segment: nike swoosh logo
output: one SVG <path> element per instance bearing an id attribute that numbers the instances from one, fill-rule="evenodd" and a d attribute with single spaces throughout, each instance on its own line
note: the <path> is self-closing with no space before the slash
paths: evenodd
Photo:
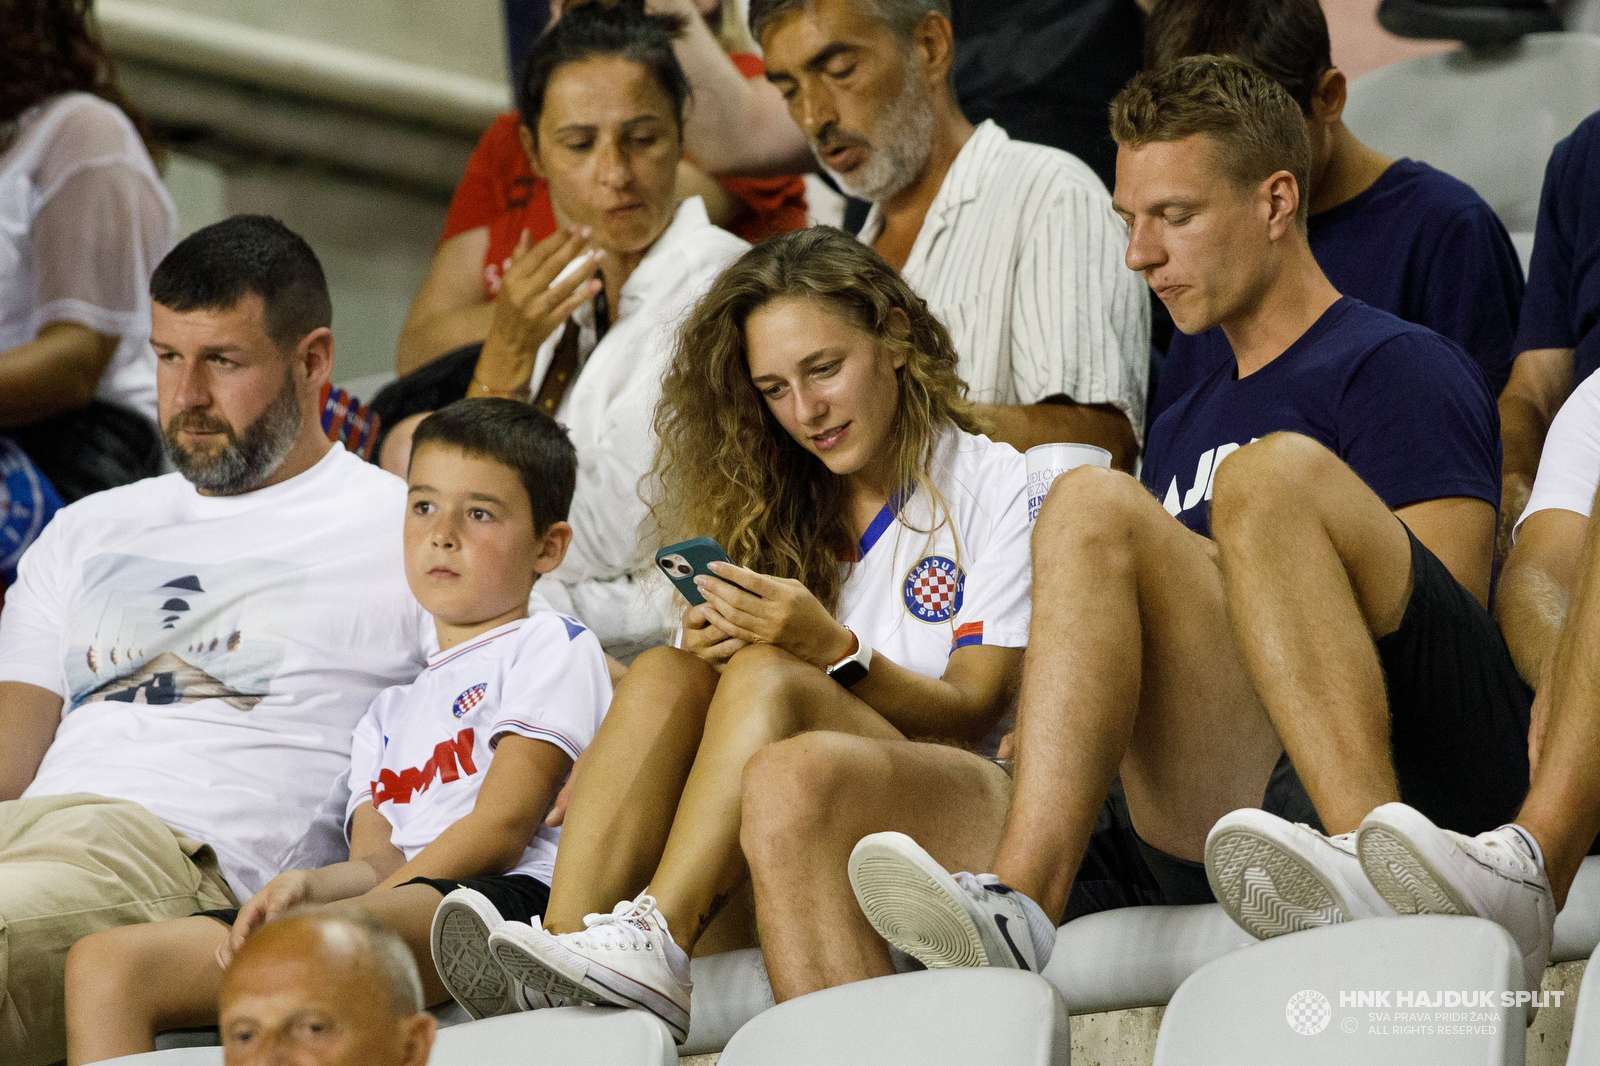
<path id="1" fill-rule="evenodd" d="M 995 914 L 994 919 L 1003 939 L 1015 958 L 1018 968 L 1031 973 L 1031 970 L 1024 957 L 1013 941 L 1008 928 L 1008 918 Z"/>

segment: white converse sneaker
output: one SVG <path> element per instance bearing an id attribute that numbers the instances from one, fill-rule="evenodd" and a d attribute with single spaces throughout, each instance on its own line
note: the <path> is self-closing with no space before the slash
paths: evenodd
<path id="1" fill-rule="evenodd" d="M 1394 912 L 1362 872 L 1353 832 L 1330 837 L 1299 823 L 1292 823 L 1257 808 L 1243 808 L 1223 816 L 1209 832 L 1205 849 L 1206 874 L 1214 895 L 1235 923 L 1256 938 L 1264 940 L 1294 932 L 1370 917 L 1391 916 Z"/>
<path id="2" fill-rule="evenodd" d="M 508 976 L 489 951 L 488 940 L 491 929 L 502 922 L 502 917 L 490 901 L 475 889 L 459 888 L 445 896 L 431 921 L 430 940 L 432 957 L 442 981 L 454 999 L 475 1019 L 479 1019 L 546 1007 L 572 1005 L 572 1000 L 527 990 Z"/>
<path id="3" fill-rule="evenodd" d="M 688 957 L 672 940 L 665 920 L 652 897 L 643 894 L 635 900 L 619 903 L 610 914 L 587 914 L 584 931 L 557 935 L 523 923 L 501 922 L 488 937 L 491 952 L 506 972 L 529 990 L 595 1003 L 647 1010 L 662 1020 L 680 1045 L 688 1034 L 691 988 Z"/>
<path id="4" fill-rule="evenodd" d="M 1022 969 L 1037 973 L 1047 965 L 1055 943 L 1056 929 L 1034 901 L 1004 885 L 992 874 L 949 873 L 910 837 L 893 831 L 865 836 L 853 849 L 847 871 L 858 902 L 873 928 L 891 944 L 932 968 L 991 966 Z"/>
<path id="5" fill-rule="evenodd" d="M 1538 993 L 1551 950 L 1556 909 L 1547 876 L 1517 828 L 1507 825 L 1471 838 L 1439 827 L 1415 809 L 1400 802 L 1378 807 L 1360 824 L 1358 846 L 1360 861 L 1370 881 L 1397 912 L 1404 914 L 1445 914 L 1477 916 L 1494 921 L 1510 932 L 1523 955 L 1528 990 Z"/>
<path id="6" fill-rule="evenodd" d="M 488 952 L 488 932 L 503 918 L 486 897 L 473 889 L 459 888 L 445 896 L 433 917 L 430 934 L 431 953 L 438 973 L 450 994 L 475 1020 L 512 1013 L 527 1009 L 517 986 Z"/>

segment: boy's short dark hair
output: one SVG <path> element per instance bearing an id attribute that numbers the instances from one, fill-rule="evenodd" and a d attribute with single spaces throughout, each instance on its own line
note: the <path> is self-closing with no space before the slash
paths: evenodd
<path id="1" fill-rule="evenodd" d="M 1205 54 L 1231 56 L 1256 66 L 1286 89 L 1305 115 L 1311 114 L 1313 99 L 1324 75 L 1332 68 L 1330 34 L 1319 0 L 1158 0 L 1147 19 L 1144 58 L 1145 70 L 1158 70 L 1187 57 Z"/>
<path id="2" fill-rule="evenodd" d="M 150 281 L 151 300 L 179 313 L 200 310 L 228 311 L 247 295 L 255 294 L 263 300 L 263 325 L 269 337 L 282 349 L 290 349 L 312 330 L 331 326 L 332 310 L 326 279 L 318 258 L 306 242 L 278 220 L 264 215 L 237 215 L 198 230 L 175 246 L 159 264 Z"/>
<path id="3" fill-rule="evenodd" d="M 417 427 L 412 437 L 412 456 L 425 444 L 454 445 L 470 455 L 494 461 L 516 472 L 528 494 L 536 533 L 542 535 L 554 523 L 567 520 L 576 485 L 577 453 L 565 430 L 552 419 L 524 402 L 502 398 L 472 398 L 459 400 L 427 416 Z"/>

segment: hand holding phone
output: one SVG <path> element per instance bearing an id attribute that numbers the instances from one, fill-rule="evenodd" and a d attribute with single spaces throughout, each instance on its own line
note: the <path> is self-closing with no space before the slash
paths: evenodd
<path id="1" fill-rule="evenodd" d="M 696 576 L 714 576 L 708 567 L 711 562 L 731 562 L 724 549 L 711 537 L 698 537 L 662 548 L 655 554 L 657 565 L 692 606 L 702 605 L 705 601 L 694 581 Z"/>

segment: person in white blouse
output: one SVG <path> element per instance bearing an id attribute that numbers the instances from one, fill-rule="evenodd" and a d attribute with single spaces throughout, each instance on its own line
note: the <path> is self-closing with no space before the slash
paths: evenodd
<path id="1" fill-rule="evenodd" d="M 109 77 L 109 60 L 86 24 L 87 6 L 67 0 L 18 0 L 0 14 L 0 432 L 13 437 L 66 501 L 160 472 L 160 445 L 153 423 L 156 413 L 155 359 L 150 344 L 149 277 L 174 240 L 177 213 L 156 172 L 133 112 Z"/>
<path id="2" fill-rule="evenodd" d="M 1127 238 L 1103 184 L 1085 163 L 1060 150 L 1013 140 L 991 120 L 974 127 L 961 112 L 949 80 L 955 52 L 947 0 L 752 0 L 749 20 L 763 49 L 768 79 L 778 87 L 822 166 L 846 192 L 874 203 L 860 237 L 900 271 L 948 327 L 961 358 L 960 370 L 999 438 L 1021 450 L 1046 441 L 1077 441 L 1106 447 L 1121 468 L 1132 470 L 1143 425 L 1149 362 L 1149 304 L 1143 285 L 1122 261 Z"/>
<path id="3" fill-rule="evenodd" d="M 537 43 L 528 58 L 519 99 L 525 148 L 536 171 L 547 179 L 560 228 L 551 238 L 530 247 L 526 238 L 504 275 L 495 314 L 467 395 L 523 397 L 567 427 L 579 455 L 578 483 L 570 514 L 575 536 L 564 563 L 537 588 L 553 606 L 581 617 L 613 655 L 623 659 L 670 638 L 669 599 L 644 579 L 654 572 L 638 538 L 645 507 L 638 488 L 654 448 L 649 423 L 680 319 L 748 244 L 711 223 L 698 196 L 674 206 L 674 176 L 683 151 L 683 109 L 689 89 L 672 49 L 676 19 L 645 14 L 638 0 L 617 5 L 583 4 L 566 13 Z M 407 452 L 413 417 L 392 430 L 383 447 L 384 464 L 394 470 Z"/>

